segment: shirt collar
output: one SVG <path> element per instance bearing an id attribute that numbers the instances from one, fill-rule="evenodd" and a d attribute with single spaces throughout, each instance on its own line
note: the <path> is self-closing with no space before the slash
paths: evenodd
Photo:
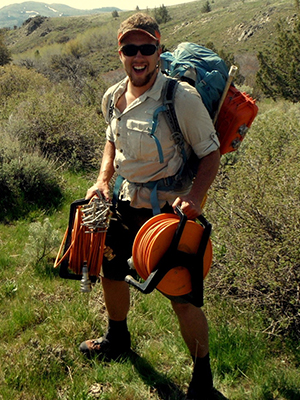
<path id="1" fill-rule="evenodd" d="M 140 96 L 141 101 L 147 100 L 145 99 L 147 98 L 151 98 L 155 100 L 156 101 L 158 101 L 161 96 L 162 91 L 164 86 L 165 79 L 166 79 L 164 75 L 163 75 L 161 71 L 159 71 L 155 81 L 152 87 L 145 92 L 142 96 Z"/>
<path id="2" fill-rule="evenodd" d="M 134 107 L 143 102 L 148 98 L 152 98 L 153 100 L 157 101 L 160 99 L 166 78 L 162 73 L 163 72 L 159 71 L 153 86 L 140 96 L 138 102 L 134 102 L 132 106 L 133 107 Z M 117 88 L 113 94 L 113 98 L 114 104 L 116 104 L 120 96 L 125 92 L 128 82 L 129 78 L 125 77 L 119 84 Z M 132 108 L 131 107 L 130 105 L 128 109 Z"/>

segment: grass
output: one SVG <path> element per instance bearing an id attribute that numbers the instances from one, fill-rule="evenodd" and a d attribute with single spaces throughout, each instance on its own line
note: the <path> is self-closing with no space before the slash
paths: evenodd
<path id="1" fill-rule="evenodd" d="M 94 181 L 97 171 L 87 175 L 83 172 L 76 175 L 63 170 L 64 199 L 58 208 L 50 214 L 44 210 L 33 210 L 26 218 L 6 224 L 0 224 L 0 336 L 2 340 L 0 351 L 0 400 L 106 399 L 111 400 L 183 400 L 192 373 L 191 360 L 179 331 L 177 321 L 167 300 L 157 291 L 145 296 L 131 288 L 131 309 L 128 320 L 132 338 L 132 353 L 129 358 L 109 363 L 85 359 L 78 351 L 79 344 L 87 338 L 98 337 L 105 331 L 107 322 L 101 284 L 97 283 L 90 294 L 81 294 L 79 281 L 62 280 L 53 266 L 57 248 L 37 264 L 27 254 L 31 224 L 38 221 L 42 223 L 48 218 L 60 242 L 67 225 L 71 201 L 84 197 L 86 190 Z M 282 190 L 282 202 L 288 187 L 290 199 L 287 226 L 297 219 L 297 171 L 295 161 L 298 154 L 297 146 L 286 144 L 293 164 L 294 184 L 289 186 L 287 177 L 281 173 L 275 182 L 273 164 L 264 162 L 266 158 L 259 140 L 280 139 L 280 133 L 290 136 L 299 124 L 299 108 L 288 103 L 263 101 L 260 105 L 260 115 L 265 113 L 270 119 L 258 117 L 256 121 L 262 132 L 255 135 L 255 123 L 243 148 L 253 147 L 261 156 L 244 163 L 239 175 L 231 173 L 240 165 L 233 163 L 230 174 L 225 170 L 219 195 L 226 217 L 222 222 L 219 208 L 214 224 L 222 232 L 224 245 L 214 244 L 215 256 L 221 267 L 226 256 L 230 256 L 229 245 L 231 240 L 227 218 L 229 214 L 237 236 L 233 238 L 236 248 L 233 253 L 241 257 L 249 251 L 249 262 L 257 259 L 255 273 L 252 266 L 242 266 L 238 272 L 232 264 L 238 260 L 228 262 L 224 271 L 213 268 L 206 281 L 204 310 L 208 318 L 210 329 L 210 354 L 216 387 L 230 400 L 300 400 L 300 348 L 299 343 L 270 330 L 262 310 L 256 307 L 257 303 L 229 295 L 227 286 L 222 296 L 217 286 L 230 284 L 230 279 L 245 269 L 245 282 L 256 273 L 263 274 L 264 269 L 260 269 L 261 259 L 267 259 L 269 247 L 259 256 L 254 245 L 265 243 L 263 235 L 258 238 L 256 230 L 252 246 L 239 235 L 241 222 L 235 215 L 237 206 L 240 214 L 245 213 L 245 220 L 250 219 L 242 194 L 249 198 L 251 194 L 244 183 L 243 190 L 237 185 L 236 192 L 229 192 L 225 197 L 222 184 L 242 183 L 246 180 L 242 173 L 248 165 L 253 169 L 258 161 L 259 177 L 266 185 L 267 204 L 261 202 L 259 210 L 267 215 L 277 208 L 275 195 Z M 227 31 L 231 27 L 252 20 L 256 12 L 260 16 L 266 4 L 261 1 L 230 2 L 223 0 L 214 3 L 213 11 L 207 15 L 200 15 L 199 10 L 202 5 L 197 2 L 170 8 L 173 19 L 162 27 L 166 45 L 170 47 L 182 40 L 213 41 L 217 47 L 228 46 L 236 51 L 257 51 L 262 35 L 266 35 L 266 29 L 259 30 L 246 42 L 237 42 L 237 32 Z M 34 42 L 33 37 L 21 38 L 22 29 L 8 33 L 11 40 L 16 40 L 15 51 L 16 57 L 30 57 L 30 49 L 39 47 L 42 59 L 61 49 L 59 32 L 87 45 L 96 34 L 97 26 L 103 22 L 103 31 L 108 37 L 110 30 L 104 25 L 112 22 L 93 15 L 88 25 L 85 18 L 66 20 L 53 19 L 47 24 L 57 24 L 45 42 Z M 290 16 L 293 6 L 286 1 L 277 1 L 271 5 Z M 107 53 L 97 49 L 91 57 L 107 59 Z M 287 267 L 299 256 L 295 253 L 293 260 L 285 259 L 277 267 Z M 297 241 L 296 230 L 290 229 L 286 238 Z M 253 231 L 250 223 L 243 229 L 248 239 Z M 113 57 L 105 64 L 108 71 L 115 61 Z M 113 21 L 111 28 L 115 34 L 119 21 Z M 287 208 L 282 207 L 283 218 Z M 282 148 L 274 143 L 274 149 Z M 287 165 L 279 162 L 282 169 Z M 250 197 L 251 212 L 253 203 Z"/>
<path id="2" fill-rule="evenodd" d="M 132 288 L 131 309 L 128 320 L 132 338 L 132 353 L 130 357 L 116 362 L 107 363 L 96 360 L 86 360 L 78 351 L 79 344 L 87 338 L 100 336 L 106 330 L 106 317 L 101 285 L 97 283 L 90 294 L 81 294 L 79 281 L 62 280 L 52 268 L 53 256 L 37 268 L 27 263 L 23 256 L 25 245 L 28 240 L 28 221 L 22 220 L 9 225 L 0 225 L 1 238 L 0 277 L 0 334 L 2 341 L 0 352 L 1 363 L 0 380 L 0 398 L 4 400 L 17 399 L 27 400 L 82 399 L 140 400 L 157 399 L 183 400 L 191 374 L 191 360 L 180 334 L 176 320 L 168 300 L 156 291 L 148 295 L 144 295 Z M 210 324 L 210 352 L 216 387 L 230 400 L 260 400 L 279 399 L 294 400 L 299 399 L 299 345 L 286 343 L 279 337 L 270 338 L 263 331 L 263 324 L 259 314 L 247 309 L 241 309 L 233 300 L 219 297 L 210 291 L 206 296 L 204 309 Z M 49 217 L 53 225 L 62 234 L 66 225 L 70 200 L 83 197 L 90 182 L 89 178 L 68 173 L 66 177 L 66 199 L 60 210 Z"/>

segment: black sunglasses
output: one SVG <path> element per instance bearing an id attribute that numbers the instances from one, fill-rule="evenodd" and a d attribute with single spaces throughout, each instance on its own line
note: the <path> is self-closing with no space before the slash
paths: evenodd
<path id="1" fill-rule="evenodd" d="M 130 56 L 128 57 L 136 56 L 139 50 L 143 56 L 148 56 L 152 55 L 157 51 L 158 47 L 157 45 L 151 44 L 144 44 L 139 46 L 132 44 L 126 44 L 128 45 L 124 45 L 120 50 L 125 56 Z"/>

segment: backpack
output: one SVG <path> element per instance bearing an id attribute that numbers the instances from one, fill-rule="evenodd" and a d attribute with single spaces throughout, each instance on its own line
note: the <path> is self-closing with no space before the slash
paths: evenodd
<path id="1" fill-rule="evenodd" d="M 228 76 L 228 69 L 223 59 L 211 50 L 197 44 L 188 42 L 184 42 L 179 44 L 174 53 L 166 52 L 161 54 L 161 68 L 162 72 L 169 76 L 180 80 L 185 81 L 194 86 L 202 98 L 202 100 L 212 119 L 224 90 Z"/>
<path id="2" fill-rule="evenodd" d="M 253 99 L 245 93 L 240 91 L 231 83 L 233 78 L 224 61 L 213 51 L 195 43 L 185 42 L 179 44 L 174 53 L 166 52 L 161 54 L 161 68 L 162 72 L 169 76 L 178 80 L 185 81 L 194 86 L 200 95 L 205 106 L 215 125 L 216 130 L 219 137 L 221 155 L 236 150 L 240 145 L 258 112 L 258 108 Z M 171 88 L 166 88 L 163 102 L 169 110 L 166 114 L 172 129 L 175 125 L 178 133 L 180 130 L 173 103 L 174 93 L 177 87 L 168 80 L 168 84 Z"/>

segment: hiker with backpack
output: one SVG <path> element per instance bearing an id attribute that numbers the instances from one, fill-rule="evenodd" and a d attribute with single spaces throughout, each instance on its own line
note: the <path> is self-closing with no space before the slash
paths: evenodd
<path id="1" fill-rule="evenodd" d="M 201 204 L 218 171 L 220 158 L 219 143 L 212 121 L 196 90 L 186 83 L 180 83 L 176 90 L 174 102 L 177 117 L 183 139 L 183 144 L 178 142 L 167 121 L 162 101 L 165 84 L 169 78 L 162 74 L 159 68 L 161 50 L 160 45 L 160 32 L 156 21 L 146 14 L 137 13 L 121 23 L 118 33 L 119 56 L 127 75 L 125 79 L 108 89 L 103 98 L 102 109 L 107 123 L 106 140 L 101 166 L 97 182 L 87 191 L 86 198 L 91 198 L 98 189 L 106 199 L 110 199 L 109 184 L 115 172 L 118 174 L 114 191 L 114 211 L 106 237 L 106 246 L 101 273 L 101 279 L 108 316 L 108 327 L 104 336 L 99 339 L 87 340 L 80 345 L 80 350 L 89 357 L 96 355 L 105 359 L 115 359 L 129 351 L 131 346 L 130 334 L 127 325 L 127 318 L 130 303 L 129 288 L 124 279 L 129 272 L 129 266 L 127 262 L 131 255 L 133 241 L 141 225 L 155 214 L 162 212 L 174 213 L 178 205 L 188 219 L 195 219 L 202 213 Z M 208 328 L 206 317 L 201 309 L 188 302 L 182 297 L 167 296 L 171 301 L 172 306 L 178 318 L 181 333 L 193 360 L 193 373 L 186 399 L 191 400 L 218 399 L 218 394 L 214 388 L 209 357 Z M 193 151 L 199 160 L 196 176 L 192 179 L 184 164 Z"/>

